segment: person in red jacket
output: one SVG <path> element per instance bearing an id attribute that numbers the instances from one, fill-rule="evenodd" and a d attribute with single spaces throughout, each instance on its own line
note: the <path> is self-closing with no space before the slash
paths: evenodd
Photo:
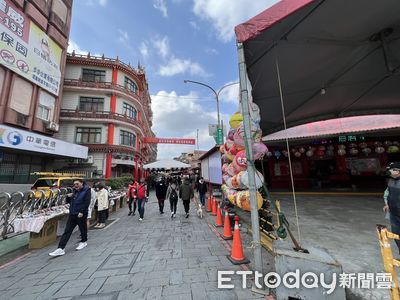
<path id="1" fill-rule="evenodd" d="M 144 179 L 145 178 L 142 178 L 137 186 L 137 193 L 136 195 L 137 197 L 139 217 L 139 221 L 142 221 L 144 216 L 144 212 L 145 202 L 147 202 L 148 201 L 149 191 L 147 187 L 147 185 Z"/>
<path id="2" fill-rule="evenodd" d="M 138 183 L 133 180 L 132 180 L 129 182 L 127 194 L 128 201 L 128 205 L 129 211 L 128 216 L 132 215 L 134 216 L 136 211 L 137 205 L 137 189 Z M 133 205 L 133 211 L 132 208 L 132 203 Z"/>

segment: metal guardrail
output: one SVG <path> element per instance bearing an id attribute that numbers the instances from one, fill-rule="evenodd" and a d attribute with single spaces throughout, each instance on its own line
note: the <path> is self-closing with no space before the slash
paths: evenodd
<path id="1" fill-rule="evenodd" d="M 0 193 L 0 239 L 7 239 L 10 235 L 14 233 L 14 228 L 13 223 L 15 219 L 29 213 L 33 213 L 37 210 L 48 209 L 65 205 L 66 203 L 67 194 L 73 192 L 71 187 L 58 189 L 17 192 L 11 194 L 6 192 Z M 111 192 L 109 196 L 109 201 L 113 200 L 116 206 L 117 199 L 122 199 L 126 193 L 119 193 Z"/>
<path id="2" fill-rule="evenodd" d="M 14 233 L 13 221 L 18 217 L 26 213 L 30 213 L 41 209 L 64 205 L 66 200 L 66 194 L 73 191 L 71 188 L 60 188 L 62 189 L 57 189 L 42 191 L 44 190 L 36 191 L 16 192 L 11 194 L 7 193 L 0 193 L 0 235 L 2 239 L 6 239 L 10 234 Z"/>

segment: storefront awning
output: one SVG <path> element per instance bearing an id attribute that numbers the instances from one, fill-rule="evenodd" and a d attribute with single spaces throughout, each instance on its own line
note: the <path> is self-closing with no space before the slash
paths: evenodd
<path id="1" fill-rule="evenodd" d="M 253 18 L 247 22 L 237 26 L 235 30 L 238 42 L 243 43 L 248 76 L 252 86 L 253 101 L 258 104 L 261 110 L 261 124 L 264 134 L 272 133 L 284 129 L 280 90 L 278 82 L 278 68 L 281 82 L 283 103 L 288 128 L 298 125 L 316 121 L 355 115 L 389 114 L 400 113 L 400 1 L 396 0 L 373 1 L 357 0 L 283 0 Z"/>
<path id="2" fill-rule="evenodd" d="M 383 130 L 396 129 L 400 128 L 400 115 L 375 115 L 371 116 L 362 116 L 350 117 L 314 122 L 297 126 L 268 135 L 262 138 L 264 142 L 282 141 L 288 138 L 289 140 L 298 139 L 303 139 L 351 133 L 364 133 Z"/>

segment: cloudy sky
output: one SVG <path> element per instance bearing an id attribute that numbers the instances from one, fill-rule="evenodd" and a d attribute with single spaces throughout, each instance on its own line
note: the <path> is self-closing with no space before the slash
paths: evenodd
<path id="1" fill-rule="evenodd" d="M 208 124 L 217 124 L 216 102 L 211 90 L 201 86 L 182 82 L 186 79 L 203 82 L 211 86 L 216 90 L 228 84 L 238 82 L 237 54 L 234 33 L 234 27 L 250 18 L 278 1 L 276 0 L 150 0 L 143 1 L 118 0 L 78 0 L 73 3 L 72 25 L 70 37 L 69 48 L 81 53 L 103 54 L 107 57 L 118 58 L 137 67 L 138 61 L 145 69 L 151 95 L 154 118 L 152 128 L 158 137 L 175 137 L 196 138 L 197 128 L 199 132 L 199 149 L 209 150 L 215 143 L 208 133 Z M 220 97 L 220 110 L 222 119 L 226 125 L 230 117 L 238 108 L 238 85 L 233 85 L 223 90 Z M 158 159 L 173 158 L 183 152 L 193 151 L 198 146 L 176 145 L 165 145 L 159 144 Z"/>

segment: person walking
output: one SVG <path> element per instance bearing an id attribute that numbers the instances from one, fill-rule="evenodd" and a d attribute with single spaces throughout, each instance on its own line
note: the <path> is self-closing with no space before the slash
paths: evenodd
<path id="1" fill-rule="evenodd" d="M 185 212 L 186 213 L 185 218 L 188 218 L 189 216 L 190 198 L 191 200 L 194 196 L 194 191 L 192 186 L 190 183 L 189 178 L 184 178 L 183 184 L 180 187 L 179 193 L 179 197 L 182 199 Z"/>
<path id="2" fill-rule="evenodd" d="M 146 182 L 145 181 L 143 177 L 140 181 L 139 185 L 137 187 L 137 197 L 139 217 L 139 221 L 142 221 L 144 217 L 145 205 L 145 204 L 148 200 L 149 193 Z"/>
<path id="3" fill-rule="evenodd" d="M 69 210 L 69 214 L 65 230 L 61 238 L 57 249 L 49 254 L 51 256 L 61 256 L 65 254 L 65 247 L 72 233 L 76 226 L 78 226 L 81 234 L 81 241 L 76 249 L 77 250 L 81 250 L 87 246 L 87 224 L 88 208 L 90 204 L 91 198 L 91 194 L 90 187 L 83 183 L 83 179 L 75 179 L 73 182 L 73 193 L 67 194 L 66 202 L 70 204 Z"/>
<path id="4" fill-rule="evenodd" d="M 199 194 L 200 201 L 202 205 L 203 209 L 205 205 L 205 200 L 207 189 L 207 183 L 205 183 L 203 177 L 200 177 L 200 178 L 197 184 L 197 190 Z"/>
<path id="5" fill-rule="evenodd" d="M 92 187 L 94 188 L 90 188 L 91 194 L 91 198 L 90 203 L 88 209 L 87 224 L 87 228 L 90 228 L 90 222 L 92 218 L 92 214 L 94 207 L 96 203 L 96 195 L 95 186 Z"/>
<path id="6" fill-rule="evenodd" d="M 179 188 L 175 179 L 173 179 L 169 185 L 167 191 L 166 195 L 166 199 L 169 199 L 170 203 L 171 217 L 171 219 L 175 217 L 176 215 L 177 206 L 178 198 Z"/>
<path id="7" fill-rule="evenodd" d="M 161 177 L 159 181 L 156 184 L 155 191 L 156 189 L 156 196 L 158 200 L 158 202 L 160 214 L 164 214 L 164 200 L 165 202 L 168 187 L 165 181 L 164 177 Z"/>
<path id="8" fill-rule="evenodd" d="M 388 181 L 387 188 L 385 191 L 384 196 L 385 205 L 383 209 L 384 211 L 389 213 L 391 226 L 391 231 L 395 234 L 400 235 L 400 162 L 392 162 L 388 167 L 388 174 L 390 177 Z M 397 246 L 399 250 L 400 255 L 400 240 L 395 240 Z"/>
<path id="9" fill-rule="evenodd" d="M 136 211 L 137 205 L 137 198 L 136 196 L 137 192 L 137 188 L 138 184 L 136 181 L 132 180 L 130 180 L 128 187 L 127 195 L 128 199 L 128 205 L 129 211 L 128 216 L 132 215 L 134 216 Z M 133 205 L 133 209 L 132 211 L 132 207 Z"/>
<path id="10" fill-rule="evenodd" d="M 98 204 L 98 223 L 94 228 L 100 229 L 105 227 L 106 218 L 108 209 L 109 209 L 109 195 L 108 191 L 105 186 L 101 183 L 98 183 L 96 187 L 96 196 Z"/>

